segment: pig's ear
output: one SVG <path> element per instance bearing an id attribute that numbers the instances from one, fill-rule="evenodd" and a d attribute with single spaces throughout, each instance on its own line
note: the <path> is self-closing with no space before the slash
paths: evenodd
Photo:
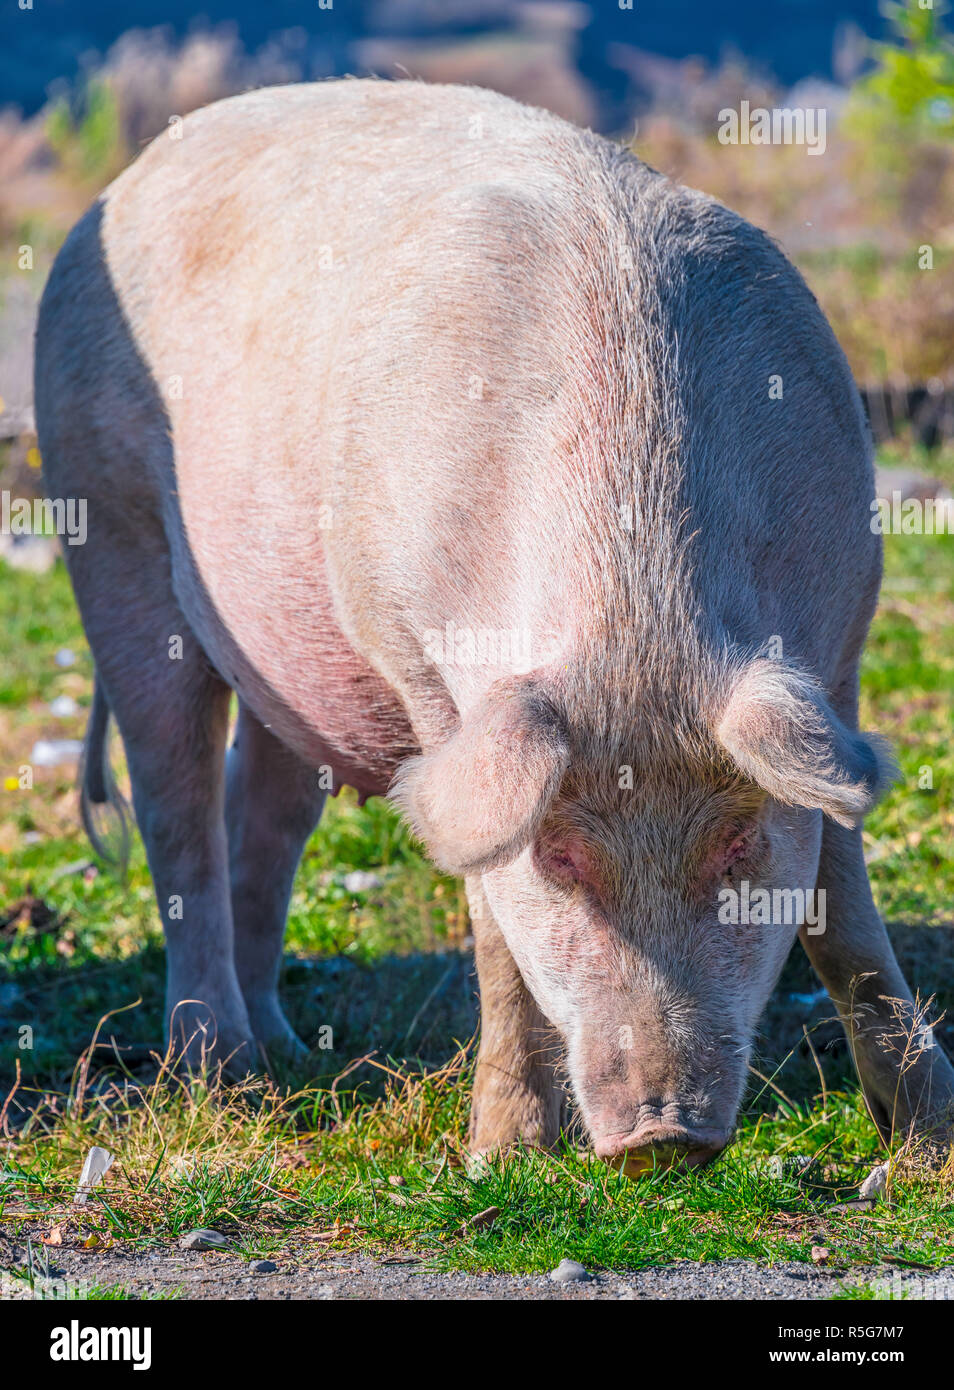
<path id="1" fill-rule="evenodd" d="M 403 811 L 416 834 L 423 840 L 433 861 L 448 872 L 461 875 L 509 863 L 530 842 L 559 787 L 569 760 L 568 744 L 561 721 L 545 697 L 524 682 L 507 682 L 496 687 L 470 711 L 459 730 L 437 751 L 410 759 L 400 769 L 389 794 Z"/>
<path id="2" fill-rule="evenodd" d="M 876 735 L 860 734 L 847 728 L 832 711 L 817 681 L 776 661 L 757 659 L 745 668 L 736 681 L 717 727 L 717 737 L 739 769 L 783 804 L 819 809 L 843 826 L 856 827 L 895 778 L 897 769 L 887 743 Z"/>

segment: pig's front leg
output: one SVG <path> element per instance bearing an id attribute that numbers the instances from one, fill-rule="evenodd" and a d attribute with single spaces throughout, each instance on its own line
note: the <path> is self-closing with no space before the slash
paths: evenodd
<path id="1" fill-rule="evenodd" d="M 803 926 L 800 935 L 811 962 L 840 1012 L 870 1111 L 885 1142 L 902 1140 L 908 1133 L 950 1135 L 954 1116 L 954 1070 L 917 1010 L 871 896 L 860 830 L 851 831 L 825 820 L 817 888 L 826 892 L 826 923 L 824 933 L 810 936 Z"/>
<path id="2" fill-rule="evenodd" d="M 542 1014 L 530 994 L 488 906 L 479 877 L 467 877 L 466 884 L 475 941 L 481 1005 L 481 1033 L 471 1113 L 470 1144 L 473 1153 L 487 1153 L 520 1141 L 550 1149 L 559 1139 L 566 1095 L 555 1074 L 561 1048 L 558 1035 Z"/>

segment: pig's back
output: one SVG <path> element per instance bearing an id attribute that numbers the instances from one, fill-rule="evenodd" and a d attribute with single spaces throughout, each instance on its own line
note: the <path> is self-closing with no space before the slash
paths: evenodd
<path id="1" fill-rule="evenodd" d="M 481 90 L 372 82 L 342 82 L 256 91 L 187 117 L 179 140 L 161 136 L 106 193 L 101 236 L 112 281 L 139 350 L 161 392 L 175 448 L 175 487 L 191 553 L 214 608 L 230 624 L 263 634 L 256 659 L 273 667 L 270 614 L 308 609 L 308 578 L 323 566 L 346 638 L 413 704 L 420 666 L 420 625 L 506 626 L 518 590 L 524 625 L 546 608 L 570 616 L 538 551 L 566 552 L 560 534 L 577 525 L 551 458 L 572 447 L 588 392 L 605 371 L 591 321 L 610 260 L 623 250 L 603 144 L 553 117 Z M 292 673 L 268 670 L 276 686 Z"/>
<path id="2" fill-rule="evenodd" d="M 252 92 L 191 115 L 177 140 L 164 135 L 107 191 L 100 232 L 113 288 L 173 427 L 176 493 L 191 553 L 216 614 L 245 635 L 250 658 L 276 690 L 295 685 L 306 705 L 314 684 L 300 675 L 315 635 L 309 613 L 334 623 L 332 665 L 359 656 L 397 692 L 419 735 L 446 722 L 501 671 L 466 667 L 435 671 L 422 653 L 422 633 L 446 625 L 529 630 L 534 648 L 599 663 L 611 645 L 617 679 L 631 666 L 677 668 L 680 641 L 754 643 L 781 632 L 817 667 L 846 614 L 835 594 L 832 557 L 840 550 L 869 586 L 878 563 L 870 536 L 845 540 L 845 518 L 863 508 L 871 477 L 863 429 L 844 361 L 801 279 L 761 233 L 706 198 L 672 185 L 608 143 L 489 92 L 405 83 L 341 82 Z M 276 652 L 274 614 L 303 615 Z M 774 376 L 784 383 L 781 401 L 769 395 Z"/>

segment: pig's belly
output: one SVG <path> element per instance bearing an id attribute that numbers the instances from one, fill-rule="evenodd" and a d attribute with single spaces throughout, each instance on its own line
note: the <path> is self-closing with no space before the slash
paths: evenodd
<path id="1" fill-rule="evenodd" d="M 251 660 L 234 688 L 256 717 L 310 766 L 330 769 L 335 793 L 344 785 L 355 787 L 362 801 L 368 796 L 385 794 L 401 761 L 418 750 L 403 707 L 380 677 L 342 639 L 339 649 L 323 652 L 321 678 L 302 700 L 290 700 L 284 693 L 280 671 L 263 672 L 263 664 Z"/>
<path id="2" fill-rule="evenodd" d="M 182 565 L 177 590 L 188 620 L 213 665 L 251 712 L 309 766 L 331 769 L 334 790 L 349 784 L 364 798 L 385 793 L 401 761 L 419 750 L 402 701 L 367 661 L 352 648 L 335 619 L 322 564 L 285 564 L 265 575 L 255 573 L 254 565 L 221 564 L 222 556 L 203 555 L 201 540 L 186 567 Z M 190 573 L 183 584 L 181 573 L 187 568 Z"/>

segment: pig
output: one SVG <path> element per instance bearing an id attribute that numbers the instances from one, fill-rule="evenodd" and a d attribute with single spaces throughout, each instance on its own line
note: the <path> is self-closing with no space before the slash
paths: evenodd
<path id="1" fill-rule="evenodd" d="M 918 1014 L 870 895 L 860 822 L 895 775 L 886 745 L 858 729 L 859 660 L 880 583 L 881 541 L 869 525 L 874 476 L 869 430 L 845 360 L 810 291 L 770 238 L 711 198 L 676 185 L 616 144 L 484 89 L 351 79 L 255 91 L 202 108 L 155 140 L 98 200 L 62 246 L 42 298 L 35 348 L 36 413 L 45 478 L 54 495 L 87 500 L 87 543 L 64 551 L 97 671 L 82 786 L 86 820 L 111 794 L 105 756 L 110 719 L 119 727 L 168 949 L 167 1028 L 188 1066 L 205 1059 L 250 1069 L 299 1048 L 277 994 L 285 915 L 297 863 L 330 789 L 393 797 L 436 865 L 464 878 L 473 921 L 482 1021 L 469 1142 L 476 1153 L 558 1142 L 571 1094 L 597 1155 L 629 1174 L 711 1161 L 733 1136 L 755 1027 L 797 935 L 842 1015 L 871 1116 L 883 1135 L 946 1125 L 954 1072 Z M 741 891 L 823 898 L 826 912 L 758 923 L 724 912 Z M 898 1022 L 914 1037 L 902 1062 Z M 239 711 L 229 747 L 231 694 Z"/>

